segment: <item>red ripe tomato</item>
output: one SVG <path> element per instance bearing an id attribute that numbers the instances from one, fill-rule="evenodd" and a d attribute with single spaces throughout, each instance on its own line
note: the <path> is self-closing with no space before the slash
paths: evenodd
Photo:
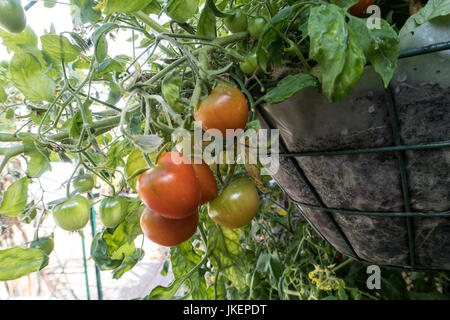
<path id="1" fill-rule="evenodd" d="M 142 214 L 140 220 L 140 225 L 143 232 L 147 238 L 156 243 L 163 246 L 175 246 L 187 240 L 193 236 L 197 228 L 199 220 L 198 210 L 194 209 L 185 219 L 167 219 L 153 212 L 147 208 Z"/>
<path id="2" fill-rule="evenodd" d="M 200 206 L 212 200 L 216 197 L 217 191 L 217 186 L 215 178 L 211 170 L 207 164 L 202 160 L 202 164 L 197 164 L 193 163 L 193 167 L 195 171 L 200 185 L 201 193 L 201 199 Z"/>
<path id="3" fill-rule="evenodd" d="M 365 14 L 368 7 L 374 4 L 375 2 L 375 0 L 360 0 L 356 5 L 352 6 L 349 10 L 350 13 L 355 16 L 361 16 Z"/>
<path id="4" fill-rule="evenodd" d="M 152 168 L 144 172 L 139 178 L 137 182 L 137 190 L 139 197 L 145 204 L 149 208 L 156 213 L 168 219 L 182 219 L 188 216 L 199 206 L 201 197 L 200 186 L 194 170 L 192 164 L 183 163 L 184 158 L 180 153 L 168 152 L 158 159 L 157 164 Z M 176 163 L 172 159 L 177 159 Z"/>
<path id="5" fill-rule="evenodd" d="M 237 88 L 224 84 L 218 84 L 212 91 L 209 96 L 201 101 L 198 108 L 194 113 L 194 119 L 199 122 L 201 122 L 204 129 L 218 129 L 224 138 L 226 135 L 226 129 L 244 129 L 248 120 L 248 101 L 242 92 Z"/>

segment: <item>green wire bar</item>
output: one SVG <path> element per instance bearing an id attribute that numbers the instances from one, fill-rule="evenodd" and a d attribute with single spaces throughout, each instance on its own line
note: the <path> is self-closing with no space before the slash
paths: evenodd
<path id="1" fill-rule="evenodd" d="M 87 294 L 87 300 L 90 300 L 90 295 L 89 282 L 87 268 L 87 262 L 85 248 L 85 241 L 84 236 L 81 237 L 82 243 L 83 261 L 84 266 L 85 282 Z"/>
<path id="2" fill-rule="evenodd" d="M 98 300 L 103 300 L 102 286 L 100 269 L 99 269 L 97 265 L 95 263 L 95 268 L 97 284 L 97 288 Z M 93 206 L 91 206 L 90 219 L 91 224 L 92 236 L 95 237 L 96 233 L 96 212 Z M 95 196 L 91 193 L 89 193 L 89 196 L 93 198 Z"/>
<path id="3" fill-rule="evenodd" d="M 319 206 L 312 205 L 291 199 L 295 203 L 301 206 L 316 210 L 327 211 L 335 213 L 338 213 L 350 215 L 373 216 L 390 217 L 415 217 L 426 218 L 439 217 L 450 218 L 450 211 L 440 212 L 388 212 L 390 211 L 382 212 L 377 212 L 361 211 L 341 209 L 331 208 Z"/>

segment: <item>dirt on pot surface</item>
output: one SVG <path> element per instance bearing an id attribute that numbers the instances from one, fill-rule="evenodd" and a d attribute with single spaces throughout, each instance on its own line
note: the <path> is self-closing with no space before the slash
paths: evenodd
<path id="1" fill-rule="evenodd" d="M 367 68 L 361 79 L 348 98 L 338 103 L 329 103 L 325 96 L 313 88 L 303 90 L 289 100 L 276 105 L 267 105 L 260 109 L 261 120 L 271 127 L 280 129 L 280 136 L 288 152 L 303 152 L 349 150 L 393 146 L 395 142 L 388 104 L 388 95 L 381 82 L 371 68 Z M 281 159 L 281 168 L 274 178 L 295 201 L 315 205 L 324 205 L 330 208 L 377 212 L 405 212 L 398 156 L 394 151 L 360 154 L 332 156 L 312 156 Z M 410 261 L 407 222 L 405 217 L 379 217 L 330 213 L 309 209 L 300 205 L 300 209 L 316 230 L 339 250 L 347 255 L 355 256 L 376 264 L 409 267 Z M 408 145 L 447 141 L 450 136 L 449 114 L 450 108 L 450 90 L 435 84 L 428 83 L 412 84 L 405 82 L 391 88 L 398 120 L 401 143 Z M 415 212 L 440 212 L 449 210 L 449 168 L 450 158 L 449 147 L 431 150 L 409 151 L 404 153 L 408 181 L 411 210 Z M 450 269 L 450 218 L 411 218 L 414 234 L 416 266 L 424 269 Z M 315 191 L 311 192 L 307 183 L 311 184 Z M 345 237 L 354 251 L 348 246 Z"/>

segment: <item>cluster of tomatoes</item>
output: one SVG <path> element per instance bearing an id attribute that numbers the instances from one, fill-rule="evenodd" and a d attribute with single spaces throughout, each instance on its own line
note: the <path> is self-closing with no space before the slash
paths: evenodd
<path id="1" fill-rule="evenodd" d="M 142 174 L 139 178 L 137 185 L 138 195 L 147 208 L 142 215 L 140 221 L 142 230 L 147 237 L 154 242 L 166 246 L 174 246 L 187 240 L 196 232 L 199 220 L 198 207 L 207 203 L 209 216 L 218 224 L 231 228 L 239 228 L 249 223 L 256 215 L 259 207 L 260 201 L 256 188 L 251 180 L 245 177 L 241 177 L 233 180 L 217 195 L 218 190 L 214 174 L 206 163 L 202 160 L 196 161 L 192 158 L 189 162 L 182 154 L 177 152 L 167 152 L 158 159 L 156 165 Z M 202 124 L 203 130 L 215 129 L 217 134 L 223 137 L 234 133 L 235 129 L 244 129 L 248 120 L 248 101 L 240 90 L 227 84 L 218 84 L 205 99 L 200 102 L 194 113 L 194 119 Z M 233 129 L 232 133 L 226 130 Z"/>
<path id="2" fill-rule="evenodd" d="M 76 231 L 81 229 L 87 225 L 90 217 L 90 212 L 91 205 L 88 199 L 79 194 L 91 191 L 95 186 L 95 180 L 93 176 L 89 174 L 80 174 L 73 179 L 72 186 L 78 194 L 57 204 L 53 209 L 53 217 L 57 225 L 61 228 L 67 231 Z M 100 220 L 105 227 L 113 228 L 120 224 L 125 218 L 128 212 L 128 201 L 126 197 L 118 196 L 113 196 L 111 197 L 107 197 L 102 200 L 99 207 Z"/>
<path id="3" fill-rule="evenodd" d="M 167 152 L 158 159 L 156 165 L 142 174 L 137 183 L 137 190 L 139 197 L 147 207 L 141 216 L 141 227 L 145 235 L 155 243 L 165 246 L 174 246 L 189 239 L 196 231 L 199 219 L 198 207 L 215 198 L 217 191 L 217 186 L 214 175 L 206 163 L 196 164 L 187 163 L 187 159 L 179 152 Z"/>

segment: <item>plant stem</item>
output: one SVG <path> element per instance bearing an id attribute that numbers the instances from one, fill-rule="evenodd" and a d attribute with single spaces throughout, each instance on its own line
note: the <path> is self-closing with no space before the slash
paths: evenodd
<path id="1" fill-rule="evenodd" d="M 141 20 L 141 21 L 154 30 L 159 33 L 171 33 L 170 30 L 164 28 L 157 22 L 148 16 L 148 15 L 141 11 L 137 11 L 139 12 L 134 13 L 135 16 Z"/>

